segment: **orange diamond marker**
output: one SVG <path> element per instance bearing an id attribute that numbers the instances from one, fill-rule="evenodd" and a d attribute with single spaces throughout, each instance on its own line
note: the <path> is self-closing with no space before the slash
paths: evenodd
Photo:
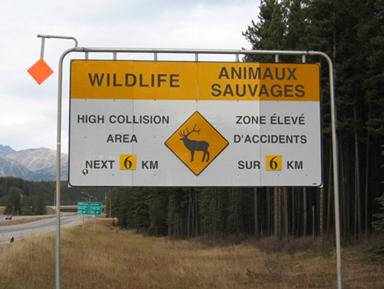
<path id="1" fill-rule="evenodd" d="M 39 60 L 27 70 L 30 75 L 32 76 L 39 85 L 49 77 L 53 72 L 53 71 L 43 59 L 41 59 Z"/>
<path id="2" fill-rule="evenodd" d="M 215 129 L 200 113 L 196 111 L 166 140 L 165 145 L 197 176 L 229 145 L 228 141 Z"/>

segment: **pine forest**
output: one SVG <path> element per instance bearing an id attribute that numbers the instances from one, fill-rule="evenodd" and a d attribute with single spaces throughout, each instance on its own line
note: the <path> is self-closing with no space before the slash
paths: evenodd
<path id="1" fill-rule="evenodd" d="M 325 52 L 332 58 L 335 69 L 335 90 L 337 110 L 337 128 L 338 138 L 341 235 L 344 242 L 363 238 L 371 233 L 380 207 L 378 199 L 384 192 L 384 44 L 384 0 L 359 1 L 355 0 L 262 0 L 254 21 L 241 32 L 254 49 L 313 50 Z M 107 195 L 107 214 L 117 218 L 119 226 L 154 235 L 164 235 L 176 238 L 188 238 L 202 235 L 216 238 L 249 235 L 260 237 L 272 236 L 283 239 L 305 236 L 319 236 L 332 239 L 334 235 L 334 200 L 333 189 L 328 67 L 326 62 L 318 57 L 306 57 L 306 63 L 321 63 L 321 90 L 323 169 L 323 187 L 195 188 L 125 188 L 113 189 Z M 249 55 L 242 60 L 249 62 L 275 62 L 275 57 Z M 294 56 L 280 56 L 279 62 L 300 63 L 304 59 Z"/>

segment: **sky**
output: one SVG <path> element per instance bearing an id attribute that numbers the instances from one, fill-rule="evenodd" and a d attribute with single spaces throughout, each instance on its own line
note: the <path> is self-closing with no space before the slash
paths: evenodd
<path id="1" fill-rule="evenodd" d="M 118 0 L 100 1 L 78 0 L 55 1 L 49 0 L 2 0 L 0 14 L 0 33 L 1 37 L 0 54 L 0 144 L 9 145 L 16 150 L 45 147 L 56 149 L 57 89 L 57 72 L 60 55 L 67 49 L 73 46 L 73 41 L 64 40 L 46 39 L 44 59 L 54 71 L 53 75 L 39 86 L 26 71 L 40 58 L 41 41 L 36 34 L 45 34 L 71 36 L 78 38 L 80 47 L 166 48 L 249 49 L 250 45 L 242 35 L 252 20 L 257 21 L 259 0 L 142 0 Z M 64 64 L 63 108 L 62 129 L 62 152 L 68 152 L 68 99 L 69 64 L 68 59 Z M 101 55 L 107 59 L 111 59 L 111 55 Z M 222 60 L 216 56 L 215 60 Z"/>

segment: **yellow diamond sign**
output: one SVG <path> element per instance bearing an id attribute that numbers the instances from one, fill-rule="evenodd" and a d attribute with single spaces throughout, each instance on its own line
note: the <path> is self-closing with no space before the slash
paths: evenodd
<path id="1" fill-rule="evenodd" d="M 217 156 L 228 146 L 228 142 L 200 113 L 196 111 L 169 137 L 165 144 L 197 177 L 211 162 L 212 163 Z"/>

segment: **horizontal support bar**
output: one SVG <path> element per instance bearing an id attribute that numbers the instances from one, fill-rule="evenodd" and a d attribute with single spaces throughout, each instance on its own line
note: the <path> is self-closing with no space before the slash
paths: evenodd
<path id="1" fill-rule="evenodd" d="M 216 49 L 179 49 L 155 48 L 157 49 L 149 48 L 122 48 L 104 47 L 106 48 L 98 47 L 78 47 L 71 49 L 71 52 L 81 52 L 104 53 L 145 53 L 184 54 L 236 54 L 247 55 L 251 54 L 274 55 L 318 55 L 324 53 L 317 51 L 308 51 L 286 50 L 246 50 Z"/>

